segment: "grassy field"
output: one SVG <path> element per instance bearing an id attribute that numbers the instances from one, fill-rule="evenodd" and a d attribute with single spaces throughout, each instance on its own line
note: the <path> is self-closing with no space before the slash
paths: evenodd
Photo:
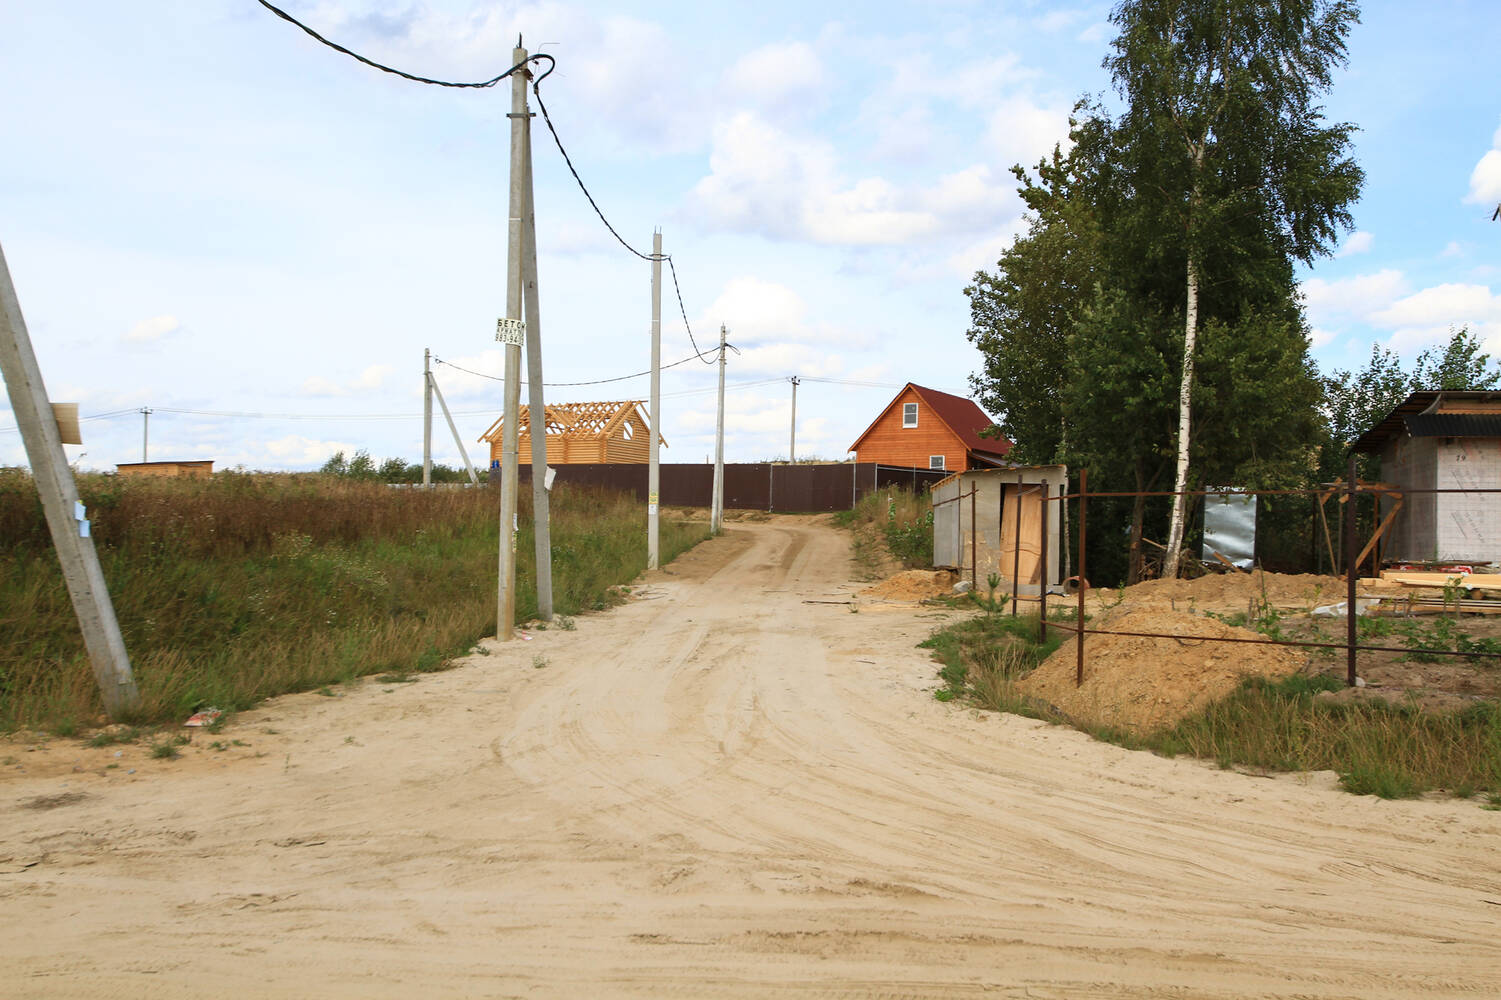
<path id="1" fill-rule="evenodd" d="M 1418 704 L 1372 700 L 1346 702 L 1317 698 L 1319 692 L 1343 689 L 1343 679 L 1321 675 L 1297 675 L 1278 682 L 1248 680 L 1237 692 L 1173 726 L 1140 736 L 1113 729 L 1082 727 L 1097 738 L 1166 756 L 1188 755 L 1217 762 L 1222 767 L 1262 772 L 1328 770 L 1338 773 L 1341 785 L 1351 792 L 1398 799 L 1438 791 L 1463 798 L 1483 795 L 1488 808 L 1501 807 L 1501 706 L 1494 700 L 1477 701 L 1460 711 L 1431 710 Z M 1039 664 L 1064 639 L 1061 630 L 1050 630 L 1047 645 L 1038 644 L 1037 618 L 983 613 L 937 632 L 923 643 L 941 663 L 939 675 L 944 684 L 934 695 L 941 700 L 965 700 L 980 708 L 1073 724 L 1016 692 L 1015 681 Z"/>
<path id="2" fill-rule="evenodd" d="M 178 720 L 203 705 L 236 711 L 275 694 L 317 688 L 372 673 L 402 674 L 434 670 L 495 630 L 499 492 L 488 489 L 403 490 L 324 476 L 219 473 L 207 481 L 82 476 L 79 485 L 143 700 L 137 723 Z M 100 722 L 102 710 L 33 485 L 24 472 L 0 469 L 0 731 L 38 727 L 65 734 Z M 552 493 L 554 600 L 557 613 L 571 615 L 607 607 L 646 565 L 645 509 L 627 496 L 561 485 Z M 523 491 L 518 551 L 517 621 L 536 615 L 529 491 Z M 664 563 L 708 536 L 707 525 L 663 518 L 660 537 Z"/>

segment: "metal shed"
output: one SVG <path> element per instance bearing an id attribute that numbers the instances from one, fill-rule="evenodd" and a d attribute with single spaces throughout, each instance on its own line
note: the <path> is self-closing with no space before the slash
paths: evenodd
<path id="1" fill-rule="evenodd" d="M 1067 468 L 1057 465 L 974 470 L 957 473 L 933 485 L 934 567 L 955 569 L 981 589 L 992 572 L 1001 576 L 1004 591 L 1012 589 L 1013 580 L 1019 595 L 1037 596 L 1044 584 L 1051 587 L 1061 583 L 1059 568 L 1062 543 L 1062 504 L 1055 501 L 1046 504 L 1046 565 L 1042 565 L 1044 498 L 1062 496 L 1067 490 Z"/>

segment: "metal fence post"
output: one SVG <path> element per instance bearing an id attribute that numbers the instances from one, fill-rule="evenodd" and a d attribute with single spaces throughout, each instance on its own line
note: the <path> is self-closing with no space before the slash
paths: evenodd
<path id="1" fill-rule="evenodd" d="M 1048 481 L 1044 479 L 1041 484 L 1042 496 L 1040 521 L 1041 525 L 1039 565 L 1040 577 L 1039 600 L 1039 642 L 1047 642 L 1046 601 L 1049 577 L 1048 568 L 1048 531 L 1049 523 L 1048 508 L 1050 489 Z"/>
<path id="2" fill-rule="evenodd" d="M 1014 537 L 1013 570 L 1012 616 L 1015 617 L 1017 613 L 1016 608 L 1019 597 L 1019 570 L 1022 517 L 1021 519 L 1022 506 L 1021 502 L 1022 492 L 1022 481 L 1019 473 L 1016 485 L 1015 524 Z"/>
<path id="3" fill-rule="evenodd" d="M 1357 615 L 1357 579 L 1358 567 L 1356 563 L 1357 544 L 1356 509 L 1356 487 L 1357 457 L 1352 453 L 1348 462 L 1346 510 L 1344 519 L 1345 529 L 1345 553 L 1347 581 L 1347 685 L 1352 687 L 1357 685 L 1356 665 L 1358 640 Z"/>
<path id="4" fill-rule="evenodd" d="M 1077 593 L 1078 593 L 1076 631 L 1077 642 L 1076 671 L 1076 687 L 1082 686 L 1084 675 L 1084 654 L 1085 578 L 1086 560 L 1085 556 L 1086 520 L 1087 469 L 1081 469 L 1079 481 L 1079 527 Z"/>

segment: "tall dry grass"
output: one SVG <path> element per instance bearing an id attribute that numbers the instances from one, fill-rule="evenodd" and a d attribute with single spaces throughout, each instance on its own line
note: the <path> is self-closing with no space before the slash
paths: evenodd
<path id="1" fill-rule="evenodd" d="M 142 695 L 141 721 L 165 721 L 207 704 L 236 710 L 271 695 L 345 681 L 364 673 L 432 670 L 495 630 L 499 497 L 493 489 L 405 490 L 314 475 L 252 475 L 228 473 L 206 481 L 82 477 L 79 491 L 89 509 L 100 559 Z M 101 707 L 30 477 L 0 470 L 0 729 L 23 727 L 69 728 L 97 720 Z M 624 495 L 560 485 L 552 494 L 554 608 L 567 615 L 607 606 L 615 588 L 646 568 L 645 508 Z M 523 495 L 518 540 L 517 620 L 536 615 L 530 497 Z M 664 519 L 661 531 L 664 562 L 708 535 L 704 526 Z"/>

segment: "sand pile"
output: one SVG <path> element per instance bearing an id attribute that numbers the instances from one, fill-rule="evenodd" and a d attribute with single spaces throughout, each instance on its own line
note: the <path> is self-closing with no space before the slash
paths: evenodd
<path id="1" fill-rule="evenodd" d="M 1346 583 L 1343 578 L 1310 574 L 1276 574 L 1258 570 L 1251 573 L 1212 574 L 1194 579 L 1162 579 L 1148 581 L 1126 588 L 1120 611 L 1129 606 L 1157 606 L 1181 611 L 1210 610 L 1219 613 L 1245 612 L 1252 600 L 1285 610 L 1306 611 L 1317 605 L 1326 605 L 1345 599 Z M 1107 604 L 1115 600 L 1115 591 L 1101 590 L 1097 595 Z"/>
<path id="2" fill-rule="evenodd" d="M 1048 703 L 1076 721 L 1110 724 L 1144 733 L 1174 723 L 1233 691 L 1245 676 L 1283 677 L 1299 670 L 1306 657 L 1295 649 L 1236 643 L 1218 643 L 1194 639 L 1164 639 L 1123 636 L 1086 635 L 1084 685 L 1075 688 L 1076 648 L 1072 636 L 1045 662 L 1017 684 L 1021 693 Z M 1094 628 L 1213 637 L 1264 638 L 1250 631 L 1197 615 L 1160 608 L 1123 606 L 1088 623 Z"/>
<path id="3" fill-rule="evenodd" d="M 896 574 L 860 592 L 861 596 L 868 596 L 890 601 L 916 602 L 950 594 L 958 578 L 955 573 L 945 570 L 908 570 Z"/>

